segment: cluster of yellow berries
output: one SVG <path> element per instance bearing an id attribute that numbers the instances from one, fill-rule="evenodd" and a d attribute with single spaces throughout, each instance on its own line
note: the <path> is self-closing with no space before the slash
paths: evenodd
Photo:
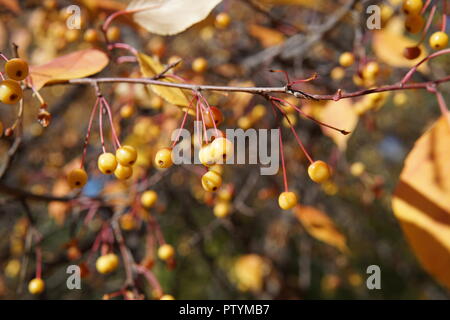
<path id="1" fill-rule="evenodd" d="M 402 8 L 404 13 L 406 14 L 405 25 L 405 29 L 409 32 L 414 34 L 421 32 L 425 24 L 425 20 L 422 15 L 422 10 L 424 5 L 422 0 L 403 0 L 403 4 Z M 431 48 L 435 50 L 439 50 L 447 47 L 449 39 L 447 34 L 443 31 L 439 31 L 432 34 L 429 39 L 429 44 Z M 416 48 L 415 50 L 404 51 L 410 54 L 406 57 L 412 59 L 417 58 L 420 54 L 420 49 Z"/>
<path id="2" fill-rule="evenodd" d="M 227 159 L 233 155 L 234 151 L 234 147 L 231 141 L 223 137 L 220 137 L 213 140 L 212 142 L 201 147 L 198 154 L 200 162 L 205 166 L 208 167 L 208 171 L 202 176 L 201 181 L 203 189 L 210 192 L 217 191 L 222 184 L 222 170 L 221 166 Z"/>
<path id="3" fill-rule="evenodd" d="M 23 80 L 27 77 L 29 73 L 29 69 L 28 64 L 25 60 L 19 58 L 15 58 L 7 61 L 5 65 L 5 72 L 9 79 L 2 80 L 0 83 L 0 101 L 5 104 L 14 104 L 18 102 L 22 99 L 23 95 L 23 91 L 19 82 Z"/>
<path id="4" fill-rule="evenodd" d="M 117 149 L 115 155 L 111 153 L 105 152 L 100 155 L 98 159 L 98 167 L 101 172 L 108 175 L 114 173 L 117 179 L 121 180 L 125 180 L 131 177 L 133 173 L 132 165 L 137 161 L 137 152 L 135 148 L 128 145 L 124 145 Z M 71 188 L 80 188 L 84 186 L 88 180 L 88 176 L 85 170 L 81 168 L 78 168 L 71 171 L 68 175 L 68 181 Z"/>
<path id="5" fill-rule="evenodd" d="M 96 259 L 96 268 L 99 273 L 103 274 L 107 274 L 112 272 L 116 270 L 119 264 L 119 259 L 117 255 L 113 253 L 110 253 L 102 255 Z"/>
<path id="6" fill-rule="evenodd" d="M 325 161 L 317 160 L 310 164 L 307 171 L 310 179 L 317 183 L 323 183 L 327 181 L 331 176 L 331 169 Z M 279 207 L 285 210 L 291 209 L 298 204 L 298 198 L 295 192 L 285 191 L 280 194 L 278 200 Z"/>

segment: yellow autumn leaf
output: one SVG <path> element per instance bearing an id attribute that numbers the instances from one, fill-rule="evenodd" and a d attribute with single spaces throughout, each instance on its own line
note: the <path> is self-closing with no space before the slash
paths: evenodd
<path id="1" fill-rule="evenodd" d="M 32 81 L 32 83 L 36 90 L 40 90 L 45 85 L 53 82 L 57 82 L 86 77 L 97 73 L 103 70 L 109 62 L 108 56 L 102 51 L 95 49 L 86 49 L 78 51 L 56 58 L 48 63 L 30 68 L 30 74 Z"/>
<path id="2" fill-rule="evenodd" d="M 353 107 L 352 101 L 349 99 L 342 99 L 338 101 L 330 101 L 325 105 L 320 113 L 320 120 L 325 123 L 345 131 L 350 132 L 350 134 L 345 135 L 340 132 L 327 127 L 322 126 L 322 129 L 325 135 L 329 136 L 335 143 L 341 151 L 345 151 L 347 147 L 347 143 L 358 122 L 358 117 Z"/>
<path id="3" fill-rule="evenodd" d="M 373 33 L 372 47 L 375 54 L 379 60 L 393 67 L 400 67 L 411 68 L 428 55 L 425 46 L 420 45 L 421 53 L 419 57 L 412 60 L 406 59 L 403 55 L 405 48 L 416 46 L 417 42 L 404 36 L 403 34 L 404 30 L 404 24 L 402 20 L 398 19 L 392 19 L 386 27 L 380 30 L 375 30 Z M 419 71 L 424 73 L 428 72 L 428 68 L 426 62 L 418 68 Z"/>
<path id="4" fill-rule="evenodd" d="M 189 106 L 189 101 L 182 89 L 161 86 L 155 85 L 150 85 L 151 90 L 168 102 L 178 106 L 185 107 Z M 142 74 L 146 77 L 153 77 L 163 72 L 165 68 L 158 60 L 151 57 L 142 53 L 138 53 L 138 59 L 139 63 Z M 176 83 L 173 79 L 166 78 L 161 81 Z"/>
<path id="5" fill-rule="evenodd" d="M 450 289 L 450 229 L 450 128 L 448 119 L 443 115 L 431 128 L 420 137 L 407 157 L 396 189 L 392 201 L 392 206 L 395 216 L 399 221 L 408 241 L 421 264 L 426 270 L 442 284 Z"/>
<path id="6" fill-rule="evenodd" d="M 323 212 L 311 206 L 303 206 L 299 205 L 294 207 L 293 211 L 297 218 L 302 224 L 306 230 L 311 236 L 336 248 L 345 253 L 349 252 L 346 242 L 346 238 L 337 228 L 332 220 Z"/>

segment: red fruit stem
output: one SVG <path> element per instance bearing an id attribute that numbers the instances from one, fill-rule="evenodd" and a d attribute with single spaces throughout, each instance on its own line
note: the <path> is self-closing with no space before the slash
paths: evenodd
<path id="1" fill-rule="evenodd" d="M 410 80 L 412 76 L 417 70 L 420 65 L 427 61 L 439 56 L 450 53 L 450 49 L 445 49 L 436 52 L 428 56 L 423 59 L 418 63 L 405 75 L 400 84 L 402 88 L 409 80 Z M 428 87 L 427 85 L 426 89 Z"/>
<path id="2" fill-rule="evenodd" d="M 310 163 L 313 163 L 314 161 L 308 152 L 305 146 L 297 134 L 294 127 L 291 122 L 287 116 L 286 112 L 283 110 L 281 106 L 276 103 L 274 103 L 275 105 L 280 111 L 283 115 L 287 121 L 289 125 L 291 130 L 293 133 L 298 144 Z"/>
<path id="3" fill-rule="evenodd" d="M 111 50 L 115 48 L 118 49 L 123 49 L 127 50 L 133 54 L 133 55 L 138 56 L 139 54 L 138 50 L 131 46 L 131 45 L 124 43 L 114 43 L 108 45 L 108 49 Z"/>
<path id="4" fill-rule="evenodd" d="M 290 105 L 292 107 L 297 111 L 303 116 L 311 120 L 319 125 L 324 126 L 333 130 L 335 130 L 339 132 L 344 135 L 351 133 L 347 131 L 342 129 L 340 129 L 320 121 L 311 116 L 310 116 L 304 112 L 299 108 L 295 105 L 291 103 L 286 100 L 280 98 L 274 97 L 271 98 L 273 99 L 280 102 L 284 104 Z"/>
<path id="5" fill-rule="evenodd" d="M 197 97 L 196 104 L 196 121 L 194 130 L 196 130 L 197 137 L 198 139 L 199 147 L 203 146 L 202 145 L 202 139 L 200 133 L 200 129 L 199 124 L 200 120 L 199 105 L 199 100 Z"/>
<path id="6" fill-rule="evenodd" d="M 103 153 L 106 153 L 104 138 L 103 131 L 103 119 L 102 121 L 103 115 L 102 116 L 103 108 L 103 101 L 104 100 L 100 99 L 99 117 L 99 129 L 101 142 Z"/>
<path id="7" fill-rule="evenodd" d="M 121 146 L 120 140 L 119 140 L 117 135 L 112 117 L 111 107 L 110 106 L 106 99 L 103 97 L 102 96 L 102 100 L 107 111 L 109 118 L 113 140 L 117 146 L 118 147 L 120 148 Z"/>
<path id="8" fill-rule="evenodd" d="M 282 135 L 282 131 L 280 127 L 279 128 L 279 136 L 280 146 L 281 158 L 283 173 L 283 177 L 285 193 L 289 191 L 288 186 L 286 170 L 285 163 L 283 146 Z"/>
<path id="9" fill-rule="evenodd" d="M 215 121 L 213 111 L 212 113 L 211 108 L 206 98 L 199 92 L 198 91 L 198 96 L 204 101 L 208 109 L 209 113 L 211 116 L 212 120 L 216 135 L 219 136 L 219 134 Z"/>
<path id="10" fill-rule="evenodd" d="M 36 278 L 40 279 L 42 275 L 42 251 L 40 246 L 36 246 L 35 250 L 36 260 Z"/>
<path id="11" fill-rule="evenodd" d="M 422 15 L 423 15 L 431 3 L 432 0 L 427 0 L 420 13 Z"/>
<path id="12" fill-rule="evenodd" d="M 446 32 L 447 20 L 447 0 L 443 0 L 443 6 L 442 4 L 443 9 L 442 10 L 442 19 L 441 30 L 442 32 Z"/>
<path id="13" fill-rule="evenodd" d="M 125 15 L 137 13 L 142 11 L 149 10 L 157 8 L 161 6 L 161 4 L 156 4 L 158 5 L 144 7 L 135 9 L 133 10 L 126 10 L 128 9 L 117 11 L 108 16 L 102 26 L 102 30 L 105 32 L 107 31 L 110 25 L 113 21 L 113 20 L 122 15 Z"/>
<path id="14" fill-rule="evenodd" d="M 86 156 L 87 152 L 87 147 L 89 142 L 92 126 L 95 113 L 97 108 L 100 101 L 100 98 L 97 98 L 94 106 L 91 112 L 88 127 L 87 132 L 84 143 L 83 150 L 82 158 L 80 168 L 83 169 Z"/>
<path id="15" fill-rule="evenodd" d="M 173 142 L 172 144 L 172 148 L 174 147 L 179 140 L 181 133 L 181 132 L 185 125 L 187 118 L 188 113 L 188 109 L 186 109 L 181 125 L 176 138 Z"/>
<path id="16" fill-rule="evenodd" d="M 429 15 L 427 21 L 425 28 L 423 29 L 421 38 L 417 45 L 420 45 L 425 39 L 426 35 L 428 31 L 431 26 L 436 10 L 436 5 L 433 5 L 433 6 Z"/>
<path id="17" fill-rule="evenodd" d="M 154 229 L 155 235 L 157 239 L 160 246 L 165 244 L 166 242 L 164 238 L 163 234 L 157 221 L 152 217 L 150 217 L 149 220 L 149 226 Z"/>
<path id="18" fill-rule="evenodd" d="M 129 63 L 133 63 L 137 62 L 137 58 L 134 56 L 121 56 L 117 58 L 116 61 L 117 64 Z"/>
<path id="19" fill-rule="evenodd" d="M 150 286 L 156 290 L 157 291 L 157 295 L 160 296 L 163 294 L 163 291 L 161 286 L 158 280 L 152 272 L 143 266 L 137 265 L 136 268 L 138 272 L 139 273 L 143 275 L 147 280 Z"/>

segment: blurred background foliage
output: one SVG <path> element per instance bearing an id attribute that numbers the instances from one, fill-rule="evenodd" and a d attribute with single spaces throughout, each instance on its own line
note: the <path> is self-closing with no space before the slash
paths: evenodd
<path id="1" fill-rule="evenodd" d="M 450 296 L 422 269 L 407 243 L 391 209 L 390 199 L 403 165 L 403 160 L 418 138 L 440 114 L 434 97 L 425 91 L 413 90 L 387 94 L 377 108 L 357 113 L 354 131 L 342 149 L 314 123 L 295 114 L 296 130 L 315 158 L 328 161 L 334 168 L 334 178 L 323 186 L 312 183 L 306 173 L 307 162 L 288 128 L 284 128 L 285 151 L 290 188 L 298 192 L 305 213 L 281 211 L 276 203 L 282 184 L 282 176 L 260 176 L 257 165 L 234 165 L 225 167 L 224 180 L 233 193 L 231 215 L 221 220 L 213 215 L 216 197 L 202 191 L 195 167 L 175 167 L 162 173 L 151 166 L 156 149 L 170 144 L 170 132 L 179 125 L 183 112 L 138 85 L 104 85 L 101 90 L 113 107 L 115 120 L 122 140 L 139 147 L 138 169 L 132 181 L 124 183 L 100 176 L 96 167 L 96 159 L 101 149 L 97 129 L 93 130 L 88 155 L 89 182 L 82 192 L 86 196 L 103 199 L 112 210 L 132 199 L 134 182 L 161 175 L 153 187 L 159 194 L 158 206 L 150 212 L 160 225 L 166 240 L 177 248 L 176 265 L 171 268 L 156 258 L 152 269 L 165 291 L 180 299 L 444 299 Z M 220 4 L 207 19 L 176 36 L 159 37 L 140 30 L 128 19 L 120 19 L 113 25 L 120 29 L 121 40 L 166 64 L 172 55 L 184 59 L 176 73 L 194 83 L 217 84 L 282 85 L 282 75 L 270 73 L 269 69 L 283 69 L 294 79 L 306 78 L 316 72 L 320 78 L 302 86 L 306 92 L 333 93 L 340 87 L 349 92 L 361 89 L 353 81 L 354 69 L 336 70 L 340 53 L 365 48 L 368 57 L 380 62 L 383 72 L 377 81 L 379 85 L 398 82 L 409 68 L 378 60 L 372 48 L 373 33 L 365 28 L 365 8 L 372 3 L 392 8 L 390 16 L 384 10 L 383 27 L 392 19 L 403 19 L 398 8 L 400 1 L 357 1 L 343 18 L 311 44 L 304 45 L 347 1 L 271 1 L 229 0 Z M 47 129 L 35 121 L 39 103 L 27 91 L 22 145 L 0 183 L 0 297 L 4 299 L 33 298 L 25 290 L 26 284 L 34 275 L 35 262 L 33 251 L 27 250 L 27 215 L 17 195 L 22 191 L 39 195 L 70 195 L 65 178 L 68 168 L 80 157 L 90 111 L 96 96 L 90 87 L 49 86 L 41 90 L 54 119 Z M 87 259 L 102 220 L 110 219 L 111 211 L 102 209 L 88 226 L 82 225 L 87 209 L 59 202 L 37 201 L 23 197 L 29 205 L 37 228 L 43 235 L 43 275 L 47 288 L 41 299 L 97 299 L 120 288 L 124 280 L 123 264 L 114 274 L 103 276 L 95 271 L 93 258 Z M 19 1 L 19 9 L 6 5 L 9 1 L 0 1 L 0 48 L 10 55 L 10 42 L 19 44 L 19 53 L 33 65 L 45 63 L 58 56 L 88 47 L 103 48 L 101 43 L 89 43 L 83 38 L 87 29 L 99 27 L 107 15 L 121 7 L 119 0 Z M 205 93 L 208 101 L 222 109 L 226 119 L 221 128 L 247 127 L 264 128 L 277 126 L 269 105 L 263 98 L 244 94 Z M 139 223 L 130 230 L 123 226 L 126 243 L 138 262 L 146 256 L 146 225 Z M 82 290 L 68 290 L 65 285 L 67 265 L 84 263 L 91 271 L 82 279 Z M 77 3 L 82 9 L 82 30 L 68 31 L 64 24 L 64 7 Z M 428 64 L 429 72 L 417 75 L 418 81 L 450 73 L 448 57 L 443 56 Z M 135 63 L 111 64 L 100 74 L 135 77 L 140 70 Z M 368 265 L 380 265 L 382 290 L 367 290 Z M 312 115 L 320 116 L 331 104 L 294 100 Z M 288 55 L 286 47 L 273 56 L 270 52 L 296 35 L 304 37 Z M 230 15 L 232 24 L 224 30 L 215 26 L 215 15 L 224 11 Z M 205 73 L 192 72 L 190 64 L 198 57 L 207 58 L 209 66 Z M 14 122 L 14 108 L 1 105 L 0 116 L 4 124 Z M 256 104 L 263 104 L 268 110 L 263 118 L 253 121 L 248 116 Z M 0 155 L 4 155 L 13 141 L 12 137 L 0 139 Z M 142 278 L 136 284 L 150 298 L 153 292 Z M 73 257 L 70 252 L 74 239 L 80 252 Z M 133 106 L 130 117 L 122 108 L 131 101 Z M 356 111 L 364 98 L 351 101 Z M 444 94 L 448 99 L 448 85 L 444 85 Z M 145 221 L 146 212 L 139 212 L 140 218 Z M 387 50 L 396 43 L 385 43 Z"/>

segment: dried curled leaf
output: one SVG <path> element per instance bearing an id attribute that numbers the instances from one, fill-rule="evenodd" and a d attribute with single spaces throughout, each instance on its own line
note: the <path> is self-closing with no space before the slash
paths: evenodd
<path id="1" fill-rule="evenodd" d="M 346 244 L 346 239 L 344 235 L 337 229 L 333 221 L 329 218 L 327 214 L 313 207 L 307 206 L 303 206 L 297 205 L 293 210 L 297 218 L 302 224 L 305 228 L 308 233 L 313 237 L 330 245 L 338 249 L 345 254 L 349 252 L 348 248 Z"/>
<path id="2" fill-rule="evenodd" d="M 102 51 L 95 49 L 86 49 L 56 58 L 48 63 L 38 66 L 34 66 L 30 68 L 30 74 L 34 88 L 38 90 L 48 83 L 80 78 L 90 76 L 103 70 L 109 62 L 108 56 Z"/>
<path id="3" fill-rule="evenodd" d="M 155 85 L 150 85 L 150 88 L 157 94 L 168 102 L 178 106 L 185 107 L 189 106 L 189 101 L 185 94 L 181 89 L 161 86 Z M 138 58 L 139 63 L 142 74 L 146 77 L 153 77 L 159 74 L 164 71 L 165 67 L 157 60 L 145 54 L 139 53 Z M 166 78 L 161 81 L 176 83 L 172 79 Z"/>
<path id="4" fill-rule="evenodd" d="M 431 128 L 419 138 L 414 147 L 405 160 L 405 164 L 392 200 L 392 206 L 395 216 L 400 222 L 407 239 L 418 259 L 426 271 L 436 278 L 440 283 L 450 288 L 450 238 L 450 146 L 449 142 L 450 136 L 450 126 L 447 118 L 443 115 Z"/>
<path id="5" fill-rule="evenodd" d="M 173 35 L 182 32 L 194 24 L 204 20 L 214 8 L 218 4 L 223 0 L 132 0 L 126 10 L 134 12 L 133 17 L 134 21 L 150 32 L 162 35 Z"/>

